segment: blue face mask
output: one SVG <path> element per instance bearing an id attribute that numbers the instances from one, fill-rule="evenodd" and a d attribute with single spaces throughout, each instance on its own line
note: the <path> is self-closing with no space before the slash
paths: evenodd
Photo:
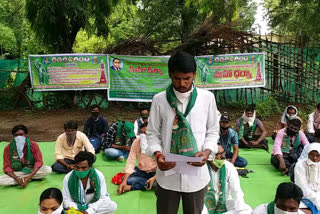
<path id="1" fill-rule="evenodd" d="M 75 172 L 78 178 L 81 179 L 85 178 L 89 173 L 90 171 L 90 169 L 89 169 L 85 171 L 79 171 L 75 170 Z"/>

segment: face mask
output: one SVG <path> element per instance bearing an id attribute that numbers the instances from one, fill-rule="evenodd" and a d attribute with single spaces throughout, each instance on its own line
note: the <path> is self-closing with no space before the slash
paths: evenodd
<path id="1" fill-rule="evenodd" d="M 141 153 L 146 153 L 146 152 L 148 145 L 147 141 L 146 136 L 145 134 L 140 134 L 140 141 Z"/>
<path id="2" fill-rule="evenodd" d="M 230 127 L 219 127 L 223 130 L 226 130 Z"/>
<path id="3" fill-rule="evenodd" d="M 274 205 L 274 214 L 296 214 L 299 212 L 295 211 L 297 212 L 292 212 L 284 211 L 276 207 L 276 205 Z"/>
<path id="4" fill-rule="evenodd" d="M 52 214 L 61 214 L 63 210 L 63 205 L 61 204 L 59 208 L 52 212 Z M 40 211 L 40 207 L 38 207 L 38 214 L 45 214 Z"/>
<path id="5" fill-rule="evenodd" d="M 289 128 L 287 128 L 286 131 L 287 135 L 290 136 L 294 136 L 298 133 L 294 131 Z"/>
<path id="6" fill-rule="evenodd" d="M 81 179 L 85 178 L 88 174 L 90 170 L 89 168 L 88 170 L 84 171 L 79 171 L 75 170 L 75 172 L 78 178 Z"/>
<path id="7" fill-rule="evenodd" d="M 26 139 L 26 137 L 24 136 L 16 136 L 14 139 L 16 143 L 18 155 L 20 159 L 23 157 L 23 150 L 25 145 Z"/>
<path id="8" fill-rule="evenodd" d="M 99 112 L 91 112 L 91 115 L 94 117 L 98 117 L 99 116 Z"/>
<path id="9" fill-rule="evenodd" d="M 218 168 L 220 168 L 218 169 L 222 168 L 225 162 L 225 160 L 221 160 L 215 159 L 212 161 L 213 165 L 214 165 Z"/>

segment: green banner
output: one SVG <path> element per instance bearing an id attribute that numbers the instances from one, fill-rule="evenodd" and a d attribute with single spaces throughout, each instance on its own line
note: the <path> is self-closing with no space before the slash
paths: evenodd
<path id="1" fill-rule="evenodd" d="M 127 56 L 121 56 L 109 55 L 108 59 L 109 65 L 110 88 L 108 92 L 108 96 L 109 100 L 128 101 L 147 102 L 151 101 L 154 95 L 159 92 L 163 91 L 171 82 L 168 73 L 168 56 L 151 57 Z"/>
<path id="2" fill-rule="evenodd" d="M 29 55 L 29 69 L 33 88 L 38 91 L 46 91 L 69 90 L 88 90 L 107 89 L 109 83 L 107 73 L 107 55 L 85 54 L 56 54 L 52 55 Z"/>
<path id="3" fill-rule="evenodd" d="M 240 88 L 261 87 L 265 86 L 265 62 L 263 53 L 246 53 L 244 54 L 232 54 L 228 55 L 206 56 L 201 56 L 195 57 L 197 64 L 197 68 L 196 83 L 197 87 L 209 89 L 227 89 Z"/>

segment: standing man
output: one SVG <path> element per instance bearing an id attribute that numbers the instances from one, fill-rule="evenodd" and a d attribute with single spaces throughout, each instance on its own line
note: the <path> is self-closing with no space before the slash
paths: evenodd
<path id="1" fill-rule="evenodd" d="M 65 133 L 62 134 L 57 138 L 55 148 L 55 154 L 56 162 L 52 166 L 52 171 L 59 173 L 67 173 L 74 169 L 75 164 L 74 157 L 81 151 L 87 150 L 93 154 L 95 154 L 94 149 L 89 140 L 85 134 L 77 130 L 79 125 L 74 121 L 67 121 L 64 125 Z"/>
<path id="2" fill-rule="evenodd" d="M 149 115 L 149 111 L 148 108 L 144 107 L 140 109 L 140 118 L 136 119 L 134 123 L 134 132 L 136 136 L 139 136 L 140 135 L 141 125 L 148 122 Z"/>
<path id="3" fill-rule="evenodd" d="M 16 125 L 12 130 L 13 137 L 14 137 L 13 141 L 4 148 L 3 159 L 3 170 L 6 175 L 0 176 L 0 185 L 18 185 L 23 188 L 27 186 L 29 182 L 33 179 L 41 179 L 50 174 L 52 170 L 50 166 L 43 166 L 42 154 L 37 143 L 33 141 L 26 137 L 28 130 L 26 126 L 22 125 Z"/>
<path id="4" fill-rule="evenodd" d="M 83 129 L 84 134 L 88 137 L 95 150 L 96 153 L 98 153 L 100 149 L 100 144 L 102 139 L 108 130 L 109 128 L 107 120 L 102 116 L 100 114 L 100 109 L 99 105 L 95 104 L 90 107 L 91 111 L 91 115 L 86 121 L 84 125 L 84 131 Z"/>
<path id="5" fill-rule="evenodd" d="M 204 198 L 210 178 L 207 166 L 205 164 L 210 153 L 217 154 L 217 143 L 219 136 L 219 120 L 218 113 L 214 96 L 211 92 L 196 88 L 193 84 L 196 74 L 196 63 L 194 57 L 189 54 L 183 52 L 179 52 L 170 57 L 168 64 L 169 73 L 172 83 L 166 90 L 154 96 L 151 108 L 151 112 L 147 129 L 147 140 L 149 153 L 154 155 L 158 165 L 156 176 L 157 186 L 156 190 L 157 202 L 157 214 L 176 214 L 178 210 L 180 202 L 180 197 L 182 198 L 183 210 L 184 214 L 200 214 L 202 210 L 204 202 Z M 168 152 L 187 156 L 202 157 L 202 162 L 195 162 L 183 163 L 176 166 L 176 162 L 167 162 L 165 156 Z"/>

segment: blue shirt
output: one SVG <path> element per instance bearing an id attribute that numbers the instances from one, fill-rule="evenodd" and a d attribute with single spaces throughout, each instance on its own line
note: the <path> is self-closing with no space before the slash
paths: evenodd
<path id="1" fill-rule="evenodd" d="M 218 141 L 222 146 L 227 154 L 232 152 L 231 150 L 231 146 L 234 145 L 238 145 L 238 135 L 236 131 L 231 128 L 228 128 L 228 131 L 226 135 L 223 135 L 220 130 L 219 135 L 220 137 Z"/>

